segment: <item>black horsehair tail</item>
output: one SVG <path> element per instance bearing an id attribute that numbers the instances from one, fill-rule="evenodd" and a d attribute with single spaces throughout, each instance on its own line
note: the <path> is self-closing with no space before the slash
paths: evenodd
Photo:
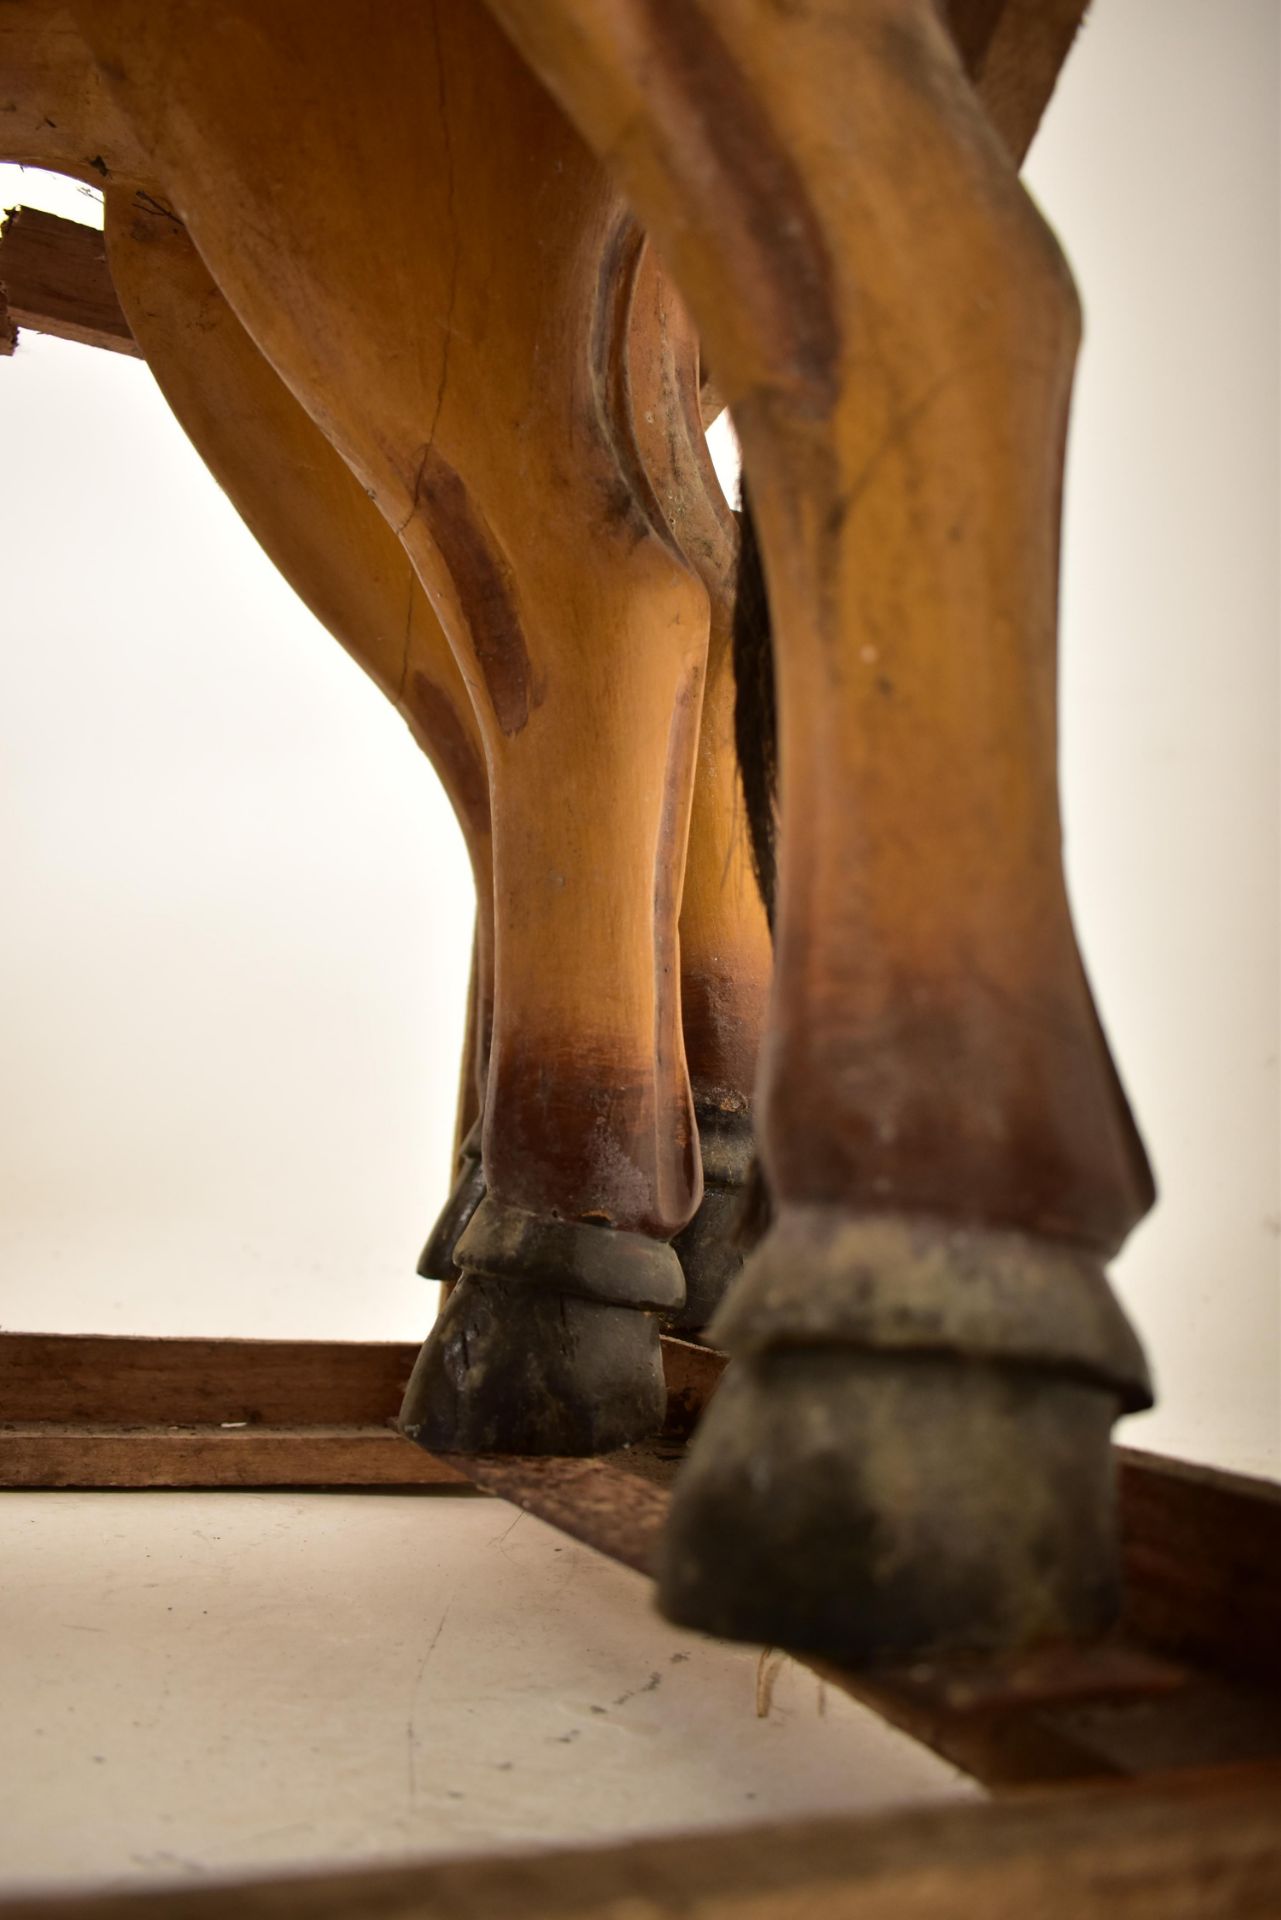
<path id="1" fill-rule="evenodd" d="M 777 726 L 772 628 L 756 530 L 745 478 L 741 496 L 739 556 L 732 626 L 732 658 L 735 681 L 735 744 L 756 878 L 772 936 L 774 930 L 777 824 Z M 763 1237 L 772 1217 L 772 1203 L 758 1155 L 754 1155 L 741 1195 L 733 1236 L 740 1246 L 751 1247 Z"/>
<path id="2" fill-rule="evenodd" d="M 777 801 L 777 728 L 772 630 L 759 544 L 745 478 L 741 496 L 739 555 L 732 625 L 732 655 L 735 684 L 735 742 L 739 773 L 746 810 L 753 863 L 771 934 L 774 928 L 776 881 Z"/>

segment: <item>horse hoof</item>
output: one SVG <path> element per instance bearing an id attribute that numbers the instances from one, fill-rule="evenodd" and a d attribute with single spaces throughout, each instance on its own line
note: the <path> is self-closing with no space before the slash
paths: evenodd
<path id="1" fill-rule="evenodd" d="M 481 1155 L 480 1123 L 476 1122 L 459 1148 L 455 1183 L 419 1257 L 416 1272 L 423 1278 L 444 1283 L 455 1283 L 461 1275 L 453 1255 L 457 1242 L 472 1218 L 486 1191 Z"/>
<path id="2" fill-rule="evenodd" d="M 753 1154 L 753 1133 L 748 1113 L 726 1113 L 700 1104 L 697 1111 L 704 1184 L 703 1198 L 691 1221 L 671 1242 L 685 1276 L 686 1298 L 684 1307 L 664 1321 L 669 1330 L 686 1338 L 697 1338 L 708 1325 L 743 1267 L 745 1252 L 740 1237 L 743 1192 L 751 1169 Z"/>
<path id="3" fill-rule="evenodd" d="M 656 1312 L 679 1302 L 682 1286 L 679 1264 L 668 1246 L 636 1234 L 533 1216 L 486 1198 L 457 1247 L 462 1275 L 420 1353 L 400 1413 L 401 1431 L 430 1451 L 587 1455 L 633 1445 L 661 1428 L 667 1405 Z"/>
<path id="4" fill-rule="evenodd" d="M 1142 1357 L 1098 1270 L 1083 1256 L 1017 1235 L 949 1232 L 936 1224 L 885 1219 L 818 1228 L 825 1247 L 793 1216 L 783 1218 L 750 1262 L 716 1337 L 739 1354 L 701 1423 L 676 1488 L 661 1554 L 658 1603 L 671 1620 L 706 1632 L 820 1654 L 849 1666 L 868 1667 L 963 1651 L 995 1651 L 1099 1633 L 1113 1620 L 1120 1596 L 1110 1429 L 1119 1412 L 1147 1404 Z M 807 1240 L 809 1327 L 799 1303 Z M 829 1256 L 840 1254 L 840 1294 Z"/>

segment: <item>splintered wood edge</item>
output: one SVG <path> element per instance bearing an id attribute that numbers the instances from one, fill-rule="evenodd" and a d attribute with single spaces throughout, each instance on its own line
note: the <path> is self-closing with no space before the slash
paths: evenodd
<path id="1" fill-rule="evenodd" d="M 119 302 L 106 257 L 104 234 L 100 229 L 29 207 L 10 208 L 0 226 L 0 283 L 7 308 L 9 346 L 0 345 L 0 353 L 13 351 L 13 327 L 21 328 L 135 357 L 141 357 Z"/>

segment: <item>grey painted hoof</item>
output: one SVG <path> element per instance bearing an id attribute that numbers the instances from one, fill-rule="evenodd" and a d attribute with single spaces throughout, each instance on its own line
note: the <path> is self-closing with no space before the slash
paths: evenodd
<path id="1" fill-rule="evenodd" d="M 440 1452 L 587 1455 L 611 1451 L 645 1439 L 662 1425 L 666 1400 L 657 1321 L 652 1314 L 582 1300 L 549 1290 L 513 1288 L 466 1273 L 447 1301 L 420 1354 L 400 1414 L 400 1430 L 422 1447 Z"/>
<path id="2" fill-rule="evenodd" d="M 961 1368 L 939 1357 L 892 1358 L 801 1349 L 732 1365 L 703 1421 L 680 1479 L 663 1544 L 658 1603 L 670 1619 L 709 1633 L 813 1652 L 854 1667 L 896 1662 L 954 1650 L 996 1649 L 1099 1632 L 1111 1623 L 1118 1601 L 1110 1433 L 1118 1398 L 1095 1388 L 992 1367 Z"/>
<path id="3" fill-rule="evenodd" d="M 861 1668 L 963 1650 L 987 1651 L 1100 1633 L 1112 1620 L 1119 1600 L 1111 1432 L 1117 1413 L 1148 1403 L 1143 1358 L 1098 1269 L 1085 1255 L 1015 1234 L 953 1231 L 940 1222 L 843 1218 L 816 1209 L 784 1216 L 753 1259 L 713 1335 L 738 1356 L 699 1427 L 677 1487 L 662 1549 L 658 1603 L 672 1620 L 715 1634 L 795 1648 Z"/>
<path id="4" fill-rule="evenodd" d="M 666 1405 L 657 1311 L 677 1304 L 683 1291 L 679 1265 L 669 1247 L 640 1235 L 542 1218 L 499 1205 L 490 1196 L 480 1207 L 457 1249 L 463 1274 L 420 1353 L 401 1408 L 400 1429 L 428 1451 L 582 1455 L 609 1451 L 643 1440 L 662 1426 Z"/>
<path id="5" fill-rule="evenodd" d="M 444 1283 L 456 1282 L 461 1275 L 454 1256 L 456 1244 L 470 1222 L 486 1191 L 481 1155 L 480 1124 L 478 1120 L 460 1147 L 455 1184 L 421 1252 L 416 1271 L 423 1278 Z"/>
<path id="6" fill-rule="evenodd" d="M 704 1181 L 704 1197 L 692 1220 L 671 1242 L 685 1276 L 686 1296 L 684 1307 L 664 1321 L 671 1331 L 689 1339 L 701 1336 L 743 1268 L 745 1250 L 740 1238 L 743 1191 L 753 1163 L 753 1137 L 750 1117 L 746 1112 L 728 1113 L 699 1104 L 697 1112 Z"/>

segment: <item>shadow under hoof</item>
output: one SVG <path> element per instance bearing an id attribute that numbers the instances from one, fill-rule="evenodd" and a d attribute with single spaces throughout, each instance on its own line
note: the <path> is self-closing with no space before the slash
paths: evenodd
<path id="1" fill-rule="evenodd" d="M 611 1451 L 644 1440 L 662 1425 L 667 1402 L 657 1320 L 651 1313 L 581 1299 L 535 1285 L 520 1288 L 466 1272 L 447 1302 L 418 1357 L 398 1420 L 402 1432 L 422 1447 L 439 1452 L 587 1455 Z"/>

